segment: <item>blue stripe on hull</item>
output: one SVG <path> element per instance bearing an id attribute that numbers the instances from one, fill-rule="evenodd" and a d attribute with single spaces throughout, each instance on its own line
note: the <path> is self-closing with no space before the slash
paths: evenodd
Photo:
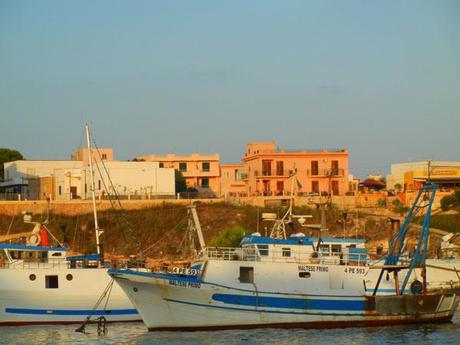
<path id="1" fill-rule="evenodd" d="M 106 316 L 115 315 L 133 315 L 138 314 L 137 309 L 127 309 L 105 310 L 66 310 L 40 309 L 36 309 L 14 308 L 5 308 L 5 313 L 18 314 L 41 315 L 68 315 L 85 315 L 83 316 L 92 315 L 102 315 Z"/>
<path id="2" fill-rule="evenodd" d="M 316 299 L 289 298 L 273 297 L 263 297 L 227 294 L 214 294 L 212 297 L 213 300 L 233 305 L 275 308 L 290 309 L 319 310 L 357 311 L 364 311 L 366 305 L 365 300 L 338 300 Z"/>
<path id="3" fill-rule="evenodd" d="M 217 305 L 203 304 L 171 299 L 164 299 L 168 302 L 187 305 L 206 308 L 211 308 L 215 309 L 236 311 L 243 312 L 256 313 L 260 313 L 294 315 L 308 315 L 331 316 L 338 316 L 361 317 L 366 316 L 373 317 L 378 316 L 378 314 L 368 313 L 361 313 L 331 312 L 321 312 L 299 311 L 286 311 L 254 308 L 256 309 L 249 309 L 234 307 L 219 306 Z"/>

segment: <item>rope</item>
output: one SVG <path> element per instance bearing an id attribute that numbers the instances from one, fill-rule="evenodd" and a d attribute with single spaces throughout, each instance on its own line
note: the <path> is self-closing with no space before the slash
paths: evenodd
<path id="1" fill-rule="evenodd" d="M 79 220 L 80 215 L 78 214 L 77 213 L 75 228 L 73 239 L 72 241 L 72 245 L 75 246 L 75 244 L 77 232 Z"/>
<path id="2" fill-rule="evenodd" d="M 177 229 L 177 228 L 183 221 L 187 219 L 187 217 L 183 218 L 172 228 L 166 232 L 164 236 L 140 252 L 139 255 L 141 255 L 145 253 L 153 247 L 168 237 L 173 231 L 173 230 Z"/>
<path id="3" fill-rule="evenodd" d="M 92 140 L 98 154 L 101 163 L 107 176 L 109 182 L 116 200 L 118 204 L 121 211 L 121 218 L 123 218 L 124 222 L 132 236 L 135 240 L 136 250 L 139 254 L 141 251 L 141 247 L 140 242 L 133 229 L 127 217 L 126 212 L 123 207 L 117 192 L 114 186 L 112 179 L 111 179 L 99 149 L 93 137 Z M 105 189 L 109 197 L 109 200 L 113 209 L 116 209 L 110 193 L 104 180 L 102 177 L 102 174 L 98 164 L 95 164 L 97 168 Z M 122 235 L 126 243 L 127 241 L 125 234 L 122 228 Z"/>
<path id="4" fill-rule="evenodd" d="M 76 329 L 75 332 L 78 332 L 85 333 L 85 329 L 86 325 L 90 322 L 91 318 L 95 313 L 95 312 L 101 303 L 107 295 L 109 292 L 109 296 L 111 296 L 110 295 L 114 281 L 112 278 L 111 280 L 104 290 L 102 294 L 92 309 L 90 314 L 88 315 L 84 321 L 81 326 Z M 108 302 L 108 298 L 103 310 L 105 311 L 105 307 L 106 307 Z"/>
<path id="5" fill-rule="evenodd" d="M 43 223 L 42 226 L 53 239 L 58 243 L 60 247 L 63 247 L 63 245 L 51 232 Z"/>

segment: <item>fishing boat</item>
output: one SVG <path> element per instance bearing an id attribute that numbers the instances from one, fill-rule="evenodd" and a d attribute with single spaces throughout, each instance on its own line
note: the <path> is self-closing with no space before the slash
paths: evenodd
<path id="1" fill-rule="evenodd" d="M 34 224 L 32 231 L 0 236 L 0 326 L 16 325 L 80 323 L 85 317 L 102 318 L 109 322 L 117 322 L 136 321 L 140 320 L 139 314 L 120 287 L 111 280 L 107 273 L 108 267 L 104 260 L 103 249 L 100 239 L 102 231 L 98 226 L 91 152 L 89 126 L 86 130 L 90 165 L 96 240 L 97 246 L 97 254 L 72 256 L 55 238 L 49 238 L 53 235 L 48 230 L 47 226 L 48 221 L 40 222 L 33 222 L 30 214 L 25 214 L 24 219 L 26 223 Z M 17 243 L 11 243 L 19 240 L 23 242 Z"/>
<path id="2" fill-rule="evenodd" d="M 439 322 L 451 320 L 460 302 L 460 286 L 458 282 L 447 281 L 438 286 L 430 286 L 426 261 L 429 231 L 429 216 L 436 185 L 427 185 L 421 189 L 408 218 L 420 208 L 425 209 L 425 221 L 418 238 L 418 244 L 412 257 L 403 259 L 403 251 L 408 227 L 402 226 L 392 240 L 389 253 L 379 265 L 370 261 L 363 243 L 346 239 L 324 238 L 311 238 L 299 234 L 285 238 L 264 237 L 257 233 L 244 237 L 239 248 L 209 248 L 205 246 L 199 223 L 195 228 L 199 240 L 201 256 L 187 269 L 178 268 L 170 272 L 141 272 L 129 269 L 110 269 L 109 273 L 126 293 L 139 312 L 148 329 L 152 331 L 177 330 L 205 330 L 270 327 L 286 327 L 321 328 L 387 325 L 410 323 Z M 429 203 L 424 202 L 430 193 Z"/>

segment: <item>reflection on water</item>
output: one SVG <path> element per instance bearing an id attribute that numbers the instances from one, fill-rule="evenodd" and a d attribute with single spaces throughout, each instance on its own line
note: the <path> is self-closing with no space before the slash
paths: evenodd
<path id="1" fill-rule="evenodd" d="M 262 345 L 273 344 L 281 345 L 314 344 L 348 344 L 352 345 L 367 344 L 402 344 L 406 345 L 439 344 L 460 344 L 460 319 L 456 318 L 452 323 L 383 327 L 318 330 L 303 330 L 299 329 L 291 330 L 265 329 L 227 331 L 209 332 L 148 332 L 142 323 L 130 323 L 109 325 L 109 333 L 105 336 L 98 337 L 95 325 L 87 326 L 88 335 L 75 332 L 78 325 L 9 327 L 0 328 L 0 344 L 7 344 L 188 344 L 236 344 L 241 345 L 258 344 Z"/>

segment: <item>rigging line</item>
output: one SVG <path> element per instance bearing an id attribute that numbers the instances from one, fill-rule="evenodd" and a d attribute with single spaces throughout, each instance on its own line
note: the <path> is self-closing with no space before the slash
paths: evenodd
<path id="1" fill-rule="evenodd" d="M 111 186 L 117 202 L 120 208 L 121 214 L 124 220 L 126 225 L 132 236 L 135 240 L 136 248 L 137 252 L 140 252 L 141 246 L 139 240 L 135 234 L 135 232 L 127 217 L 126 211 L 124 209 L 122 205 L 118 194 L 113 184 L 113 182 L 110 176 L 103 160 L 99 149 L 93 136 L 92 140 L 98 154 L 101 163 L 107 176 L 107 178 Z M 112 200 L 101 173 L 98 164 L 95 164 L 98 170 L 104 185 L 104 187 L 109 195 L 109 200 Z M 112 207 L 115 209 L 112 202 L 111 203 Z M 126 237 L 125 240 L 126 242 Z"/>
<path id="2" fill-rule="evenodd" d="M 79 219 L 80 215 L 78 214 L 77 213 L 75 228 L 72 244 L 73 245 L 75 245 L 76 238 L 78 225 L 79 221 Z"/>
<path id="3" fill-rule="evenodd" d="M 102 173 L 98 164 L 95 164 L 102 181 L 104 188 L 108 195 L 108 199 L 111 205 L 112 209 L 116 211 L 116 206 L 109 190 L 105 181 L 102 177 Z M 123 220 L 126 225 L 132 234 L 132 236 L 134 232 L 130 223 L 125 213 L 123 213 L 123 208 L 121 207 L 122 214 L 114 213 L 118 220 Z M 103 166 L 105 171 L 108 178 L 111 183 L 114 192 L 116 195 L 116 191 L 111 180 L 106 167 L 102 159 L 99 149 L 96 144 L 94 138 L 92 139 L 99 157 L 99 159 Z M 128 242 L 126 236 L 125 232 L 123 228 L 121 228 L 121 233 L 125 242 Z M 139 248 L 136 248 L 137 251 L 139 251 L 140 245 L 139 243 Z M 137 241 L 135 246 L 138 247 Z M 115 196 L 118 198 L 118 195 Z"/>
<path id="4" fill-rule="evenodd" d="M 6 235 L 8 235 L 11 229 L 16 216 L 16 214 L 13 214 L 10 224 L 6 233 Z"/>
<path id="5" fill-rule="evenodd" d="M 109 291 L 111 291 L 114 282 L 113 278 L 106 287 L 94 306 L 93 307 L 90 313 L 85 319 L 80 327 L 75 330 L 77 332 L 84 332 L 85 327 L 87 323 L 91 320 L 91 318 L 95 313 L 95 312 Z"/>
<path id="6" fill-rule="evenodd" d="M 109 197 L 109 201 L 111 205 L 112 209 L 116 211 L 116 206 L 115 208 L 114 202 L 111 197 L 111 195 L 103 178 L 102 177 L 102 173 L 100 169 L 98 164 L 95 164 L 96 167 L 100 176 L 101 176 L 102 183 L 104 187 L 104 190 L 106 190 Z M 125 242 L 128 242 L 125 233 L 122 227 L 121 229 L 121 233 Z M 119 220 L 121 219 L 118 213 L 115 213 L 115 215 Z M 123 221 L 124 219 L 126 223 L 126 221 L 124 218 Z"/>
<path id="7" fill-rule="evenodd" d="M 110 285 L 110 289 L 109 289 L 105 304 L 104 303 L 104 307 L 103 310 L 106 311 L 107 307 L 111 294 L 113 286 L 114 279 L 112 277 L 112 284 Z"/>
<path id="8" fill-rule="evenodd" d="M 166 232 L 164 236 L 155 242 L 151 245 L 141 251 L 140 254 L 143 254 L 162 241 L 168 237 L 173 231 L 173 230 L 177 229 L 177 228 L 183 221 L 187 219 L 187 217 L 184 217 L 172 228 Z"/>
<path id="9" fill-rule="evenodd" d="M 51 232 L 46 226 L 47 225 L 42 224 L 42 226 L 54 240 L 58 243 L 60 247 L 63 247 L 63 245 Z"/>

